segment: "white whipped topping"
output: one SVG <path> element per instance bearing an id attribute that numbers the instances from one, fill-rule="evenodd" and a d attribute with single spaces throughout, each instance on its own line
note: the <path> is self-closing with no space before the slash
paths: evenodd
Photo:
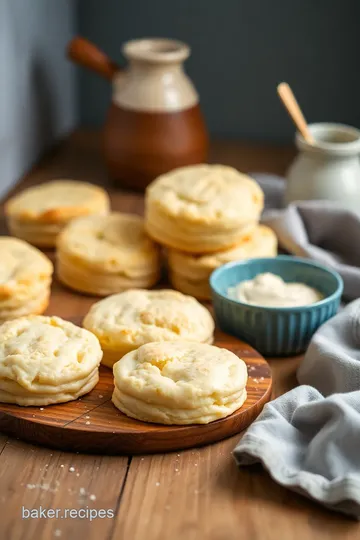
<path id="1" fill-rule="evenodd" d="M 254 279 L 241 282 L 237 285 L 228 289 L 228 294 L 230 298 L 249 304 L 270 307 L 292 307 L 310 305 L 324 298 L 319 291 L 303 283 L 286 283 L 280 276 L 270 273 L 264 273 L 256 276 Z"/>

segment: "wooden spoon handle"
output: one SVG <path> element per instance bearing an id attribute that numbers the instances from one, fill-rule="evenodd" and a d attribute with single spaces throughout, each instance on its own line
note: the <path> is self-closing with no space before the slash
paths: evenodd
<path id="1" fill-rule="evenodd" d="M 306 121 L 295 97 L 290 87 L 287 83 L 283 82 L 284 83 L 279 84 L 277 88 L 278 94 L 286 108 L 289 114 L 296 126 L 298 130 L 306 141 L 310 144 L 314 144 L 315 141 L 309 129 Z"/>
<path id="2" fill-rule="evenodd" d="M 67 48 L 67 55 L 69 59 L 97 73 L 108 80 L 112 80 L 115 74 L 120 71 L 120 67 L 116 64 L 106 55 L 92 43 L 84 38 L 77 36 L 70 41 Z"/>

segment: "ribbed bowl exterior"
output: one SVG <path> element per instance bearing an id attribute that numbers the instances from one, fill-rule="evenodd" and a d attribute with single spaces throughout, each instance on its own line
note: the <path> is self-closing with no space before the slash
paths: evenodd
<path id="1" fill-rule="evenodd" d="M 303 352 L 307 347 L 312 336 L 319 327 L 336 313 L 339 307 L 343 287 L 341 277 L 336 273 L 305 259 L 286 256 L 276 257 L 278 264 L 266 264 L 272 259 L 253 259 L 247 262 L 252 265 L 250 271 L 245 263 L 231 263 L 222 267 L 214 272 L 211 278 L 212 297 L 216 320 L 221 329 L 244 340 L 266 356 L 284 356 L 297 354 Z M 297 273 L 297 280 L 319 289 L 326 296 L 321 302 L 308 306 L 292 308 L 267 308 L 245 304 L 232 300 L 221 292 L 242 280 L 250 278 L 265 271 L 276 273 L 289 281 L 295 281 L 291 276 Z M 300 272 L 305 276 L 302 282 L 298 266 L 303 264 L 307 266 Z M 257 266 L 256 261 L 261 261 Z"/>

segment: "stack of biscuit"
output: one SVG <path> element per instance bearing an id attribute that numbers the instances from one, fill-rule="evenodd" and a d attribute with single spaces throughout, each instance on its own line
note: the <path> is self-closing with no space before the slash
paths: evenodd
<path id="1" fill-rule="evenodd" d="M 180 168 L 158 177 L 147 189 L 145 203 L 145 220 L 147 233 L 155 240 L 167 248 L 169 253 L 168 261 L 171 281 L 174 287 L 183 292 L 202 299 L 211 298 L 208 282 L 211 271 L 225 262 L 257 256 L 276 256 L 277 244 L 275 235 L 266 227 L 258 225 L 264 202 L 264 195 L 259 185 L 250 177 L 239 172 L 233 168 L 221 165 L 208 165 L 204 164 Z"/>
<path id="2" fill-rule="evenodd" d="M 115 406 L 126 415 L 142 421 L 176 425 L 193 424 L 205 424 L 228 416 L 241 407 L 246 399 L 247 368 L 245 362 L 230 351 L 210 345 L 183 341 L 164 342 L 147 343 L 138 349 L 127 354 L 114 365 L 114 390 L 112 400 Z"/>
<path id="3" fill-rule="evenodd" d="M 96 337 L 91 333 L 57 317 L 38 316 L 34 315 L 9 321 L 0 326 L 0 402 L 13 403 L 24 406 L 40 406 L 71 401 L 87 393 L 94 388 L 99 379 L 99 366 L 102 355 L 100 345 Z"/>
<path id="4" fill-rule="evenodd" d="M 114 212 L 106 216 L 90 216 L 73 220 L 59 235 L 57 243 L 57 273 L 61 282 L 76 291 L 101 296 L 107 296 L 131 288 L 147 288 L 153 286 L 158 280 L 160 276 L 160 255 L 158 247 L 145 233 L 143 220 L 139 216 Z"/>
<path id="5" fill-rule="evenodd" d="M 171 249 L 168 250 L 168 259 L 170 280 L 174 287 L 179 290 L 195 296 L 200 299 L 207 300 L 211 298 L 211 291 L 209 283 L 209 279 L 212 272 L 218 267 L 231 261 L 242 260 L 255 257 L 276 256 L 277 252 L 277 239 L 275 233 L 269 228 L 262 225 L 258 225 L 253 232 L 246 237 L 236 246 L 226 250 L 214 253 L 198 255 Z"/>
<path id="6" fill-rule="evenodd" d="M 31 314 L 40 314 L 44 312 L 48 306 L 53 270 L 53 266 L 50 260 L 42 253 L 37 249 L 22 240 L 5 236 L 0 238 L 0 324 L 7 320 Z"/>
<path id="7" fill-rule="evenodd" d="M 7 218 L 8 227 L 12 235 L 23 239 L 36 246 L 50 248 L 55 246 L 57 236 L 66 225 L 73 219 L 81 216 L 92 215 L 103 215 L 108 213 L 110 205 L 108 193 L 103 189 L 90 183 L 67 180 L 56 180 L 28 188 L 11 198 L 5 206 L 5 211 Z"/>
<path id="8" fill-rule="evenodd" d="M 130 290 L 104 299 L 93 305 L 83 321 L 83 326 L 88 330 L 94 333 L 99 340 L 103 351 L 102 363 L 110 367 L 128 352 L 133 350 L 148 342 L 181 340 L 208 343 L 213 342 L 214 322 L 208 310 L 195 299 L 172 290 Z"/>

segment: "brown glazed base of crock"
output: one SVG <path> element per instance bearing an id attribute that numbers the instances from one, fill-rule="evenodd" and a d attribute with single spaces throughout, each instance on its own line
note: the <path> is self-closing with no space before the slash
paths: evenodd
<path id="1" fill-rule="evenodd" d="M 140 112 L 121 108 L 113 103 L 110 108 L 104 128 L 104 153 L 107 166 L 110 175 L 116 186 L 137 190 L 143 190 L 156 177 L 177 167 L 205 162 L 207 161 L 208 139 L 202 115 L 198 105 L 180 112 L 170 113 L 160 113 Z"/>

